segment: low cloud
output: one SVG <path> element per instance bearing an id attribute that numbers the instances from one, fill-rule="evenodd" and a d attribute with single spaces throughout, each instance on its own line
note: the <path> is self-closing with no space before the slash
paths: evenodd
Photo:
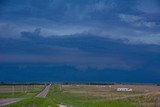
<path id="1" fill-rule="evenodd" d="M 25 38 L 33 39 L 40 38 L 41 37 L 40 32 L 41 34 L 41 28 L 37 28 L 32 32 L 27 32 L 25 31 L 21 32 L 22 37 Z"/>
<path id="2" fill-rule="evenodd" d="M 51 63 L 61 65 L 73 66 L 80 69 L 94 68 L 99 69 L 104 69 L 108 68 L 113 69 L 131 69 L 132 67 L 121 59 L 117 57 L 103 56 L 99 56 L 92 54 L 86 54 L 82 52 L 78 53 L 78 51 L 76 54 L 72 53 L 67 54 L 67 53 L 56 55 L 49 55 L 27 54 L 0 54 L 0 63 Z"/>
<path id="3" fill-rule="evenodd" d="M 152 28 L 156 26 L 157 26 L 156 22 L 148 21 L 146 21 L 146 18 L 139 16 L 124 14 L 119 14 L 119 16 L 121 20 L 122 21 L 131 25 L 138 27 L 145 27 Z"/>
<path id="4" fill-rule="evenodd" d="M 159 0 L 144 0 L 146 1 L 142 0 L 139 0 L 139 4 L 137 5 L 137 9 L 144 13 L 151 14 L 159 14 L 160 12 L 160 4 Z"/>
<path id="5" fill-rule="evenodd" d="M 0 56 L 0 62 L 3 63 L 10 63 L 8 62 L 17 63 L 51 63 L 70 66 L 73 66 L 80 69 L 94 68 L 99 69 L 107 69 L 105 68 L 112 69 L 131 70 L 140 68 L 149 64 L 156 58 L 159 58 L 160 48 L 158 45 L 154 46 L 150 45 L 142 45 L 138 43 L 136 45 L 126 44 L 125 44 L 123 40 L 118 40 L 110 39 L 105 37 L 101 37 L 93 35 L 84 35 L 78 36 L 80 35 L 63 36 L 59 36 L 43 37 L 43 39 L 41 39 L 40 33 L 39 29 L 37 29 L 33 32 L 27 33 L 27 35 L 19 39 L 0 38 L 0 51 L 1 49 Z M 34 36 L 33 34 L 37 34 L 36 38 L 32 39 L 31 35 Z M 26 38 L 27 36 L 27 40 L 22 38 Z"/>

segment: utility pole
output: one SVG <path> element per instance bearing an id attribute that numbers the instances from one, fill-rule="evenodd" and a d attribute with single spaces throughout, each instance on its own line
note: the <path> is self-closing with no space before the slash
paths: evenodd
<path id="1" fill-rule="evenodd" d="M 25 91 L 27 94 L 28 90 L 28 85 L 26 83 L 26 87 Z"/>
<path id="2" fill-rule="evenodd" d="M 14 96 L 14 94 L 15 88 L 14 90 L 15 86 L 13 84 L 12 86 L 12 96 Z"/>
<path id="3" fill-rule="evenodd" d="M 62 84 L 60 84 L 60 91 L 62 91 Z"/>
<path id="4" fill-rule="evenodd" d="M 22 84 L 21 87 L 21 92 L 24 92 L 24 89 Z"/>

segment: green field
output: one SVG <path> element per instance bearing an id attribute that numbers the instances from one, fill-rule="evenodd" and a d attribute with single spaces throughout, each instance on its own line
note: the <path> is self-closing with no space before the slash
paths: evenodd
<path id="1" fill-rule="evenodd" d="M 54 102 L 53 100 L 49 98 L 45 99 L 41 98 L 35 98 L 31 97 L 33 98 L 26 99 L 20 102 L 15 103 L 7 106 L 8 107 L 58 107 L 56 103 L 55 104 L 55 100 Z"/>
<path id="2" fill-rule="evenodd" d="M 33 98 L 27 99 L 23 101 L 13 104 L 7 107 L 21 107 L 25 105 L 27 107 L 33 106 L 36 107 L 59 107 L 56 105 L 61 104 L 63 104 L 68 106 L 69 107 L 100 107 L 135 107 L 135 105 L 127 101 L 123 101 L 117 100 L 113 101 L 107 100 L 103 98 L 101 98 L 90 96 L 75 94 L 67 93 L 62 91 L 61 88 L 57 85 L 52 87 L 47 98 L 46 99 L 38 98 Z"/>
<path id="3" fill-rule="evenodd" d="M 13 86 L 1 86 L 0 89 L 1 89 L 0 94 L 0 98 L 28 98 L 33 97 L 38 93 L 44 88 L 44 85 L 35 85 L 34 87 L 31 85 L 28 86 L 14 86 L 14 91 L 16 92 L 12 92 L 12 88 L 11 87 Z M 21 88 L 23 88 L 26 90 L 21 90 Z M 27 90 L 26 88 L 27 87 Z M 5 91 L 2 91 L 3 90 Z"/>
<path id="4" fill-rule="evenodd" d="M 47 98 L 35 98 L 35 95 L 40 92 L 41 87 L 40 89 L 36 91 L 35 90 L 25 93 L 15 93 L 14 97 L 15 96 L 16 97 L 27 98 L 24 100 L 10 105 L 7 107 L 58 107 L 59 104 L 65 105 L 68 107 L 159 107 L 158 103 L 160 100 L 160 95 L 158 94 L 149 95 L 145 96 L 138 96 L 121 99 L 112 99 L 114 96 L 114 98 L 117 97 L 117 98 L 126 96 L 130 95 L 132 96 L 133 95 L 142 94 L 138 91 L 139 92 L 130 92 L 132 93 L 126 92 L 106 91 L 106 90 L 102 88 L 98 88 L 94 86 L 67 86 L 55 85 L 51 87 L 48 95 Z M 6 92 L 6 96 L 8 96 L 11 94 L 7 93 Z M 106 95 L 106 97 L 105 97 L 101 95 Z M 113 95 L 110 97 L 108 96 Z M 141 93 L 144 94 L 144 92 Z"/>
<path id="5" fill-rule="evenodd" d="M 60 104 L 61 103 L 65 105 L 77 107 L 135 107 L 134 104 L 129 103 L 128 101 L 124 102 L 126 101 L 117 101 L 119 100 L 112 101 L 108 100 L 108 102 L 106 99 L 98 97 L 88 96 L 80 94 L 73 94 L 61 91 L 59 87 L 57 86 L 55 86 L 51 91 L 49 95 L 49 97 L 53 98 L 56 102 L 56 103 Z M 55 94 L 52 94 L 53 93 Z"/>

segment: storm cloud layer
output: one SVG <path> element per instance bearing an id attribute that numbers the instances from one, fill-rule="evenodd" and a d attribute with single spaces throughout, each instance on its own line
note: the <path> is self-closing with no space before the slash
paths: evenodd
<path id="1" fill-rule="evenodd" d="M 76 81 L 71 77 L 73 76 L 77 77 L 77 81 L 102 81 L 145 82 L 160 82 L 159 75 L 160 77 L 160 20 L 160 4 L 159 0 L 116 0 L 44 0 L 1 0 L 0 3 L 0 74 L 1 72 L 0 81 L 11 81 L 22 80 L 21 76 L 24 74 L 32 78 L 33 81 L 38 81 L 42 76 L 44 74 L 49 75 L 42 79 L 44 80 L 49 81 L 55 80 L 56 81 Z M 146 75 L 146 78 L 142 79 L 142 75 Z M 116 76 L 120 74 L 120 78 Z M 135 80 L 135 76 L 137 77 L 137 81 Z M 13 74 L 17 74 L 17 76 Z"/>

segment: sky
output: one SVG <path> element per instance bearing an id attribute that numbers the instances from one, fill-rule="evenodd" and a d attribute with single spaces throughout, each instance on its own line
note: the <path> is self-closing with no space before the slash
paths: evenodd
<path id="1" fill-rule="evenodd" d="M 160 0 L 22 0 L 0 0 L 0 75 L 0 81 L 81 81 L 85 82 L 89 81 L 96 82 L 125 82 L 160 83 L 160 13 Z"/>

